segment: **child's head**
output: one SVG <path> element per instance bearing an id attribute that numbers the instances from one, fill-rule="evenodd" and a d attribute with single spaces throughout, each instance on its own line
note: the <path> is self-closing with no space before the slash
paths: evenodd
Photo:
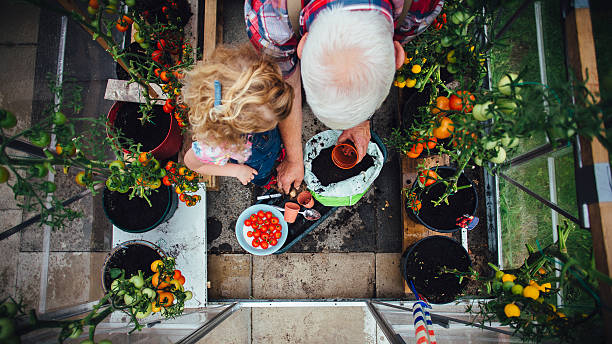
<path id="1" fill-rule="evenodd" d="M 275 63 L 257 54 L 252 47 L 245 45 L 240 47 L 217 47 L 208 61 L 197 63 L 193 70 L 187 73 L 182 91 L 185 103 L 190 107 L 189 120 L 194 140 L 204 142 L 210 145 L 239 146 L 245 143 L 245 134 L 270 130 L 289 115 L 293 101 L 293 88 L 284 81 L 279 68 Z M 214 80 L 221 82 L 221 106 L 214 107 L 215 95 Z"/>

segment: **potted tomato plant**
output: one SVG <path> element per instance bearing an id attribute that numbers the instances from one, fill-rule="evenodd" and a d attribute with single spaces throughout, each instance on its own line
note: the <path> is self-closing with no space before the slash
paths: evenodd
<path id="1" fill-rule="evenodd" d="M 438 167 L 430 169 L 424 169 L 419 172 L 417 179 L 406 193 L 408 200 L 406 204 L 408 214 L 426 227 L 437 232 L 448 233 L 461 229 L 457 222 L 466 215 L 474 216 L 478 207 L 478 194 L 472 183 L 463 174 L 459 175 L 456 182 L 452 179 L 456 173 L 455 169 L 448 167 Z M 448 183 L 457 186 L 452 194 L 444 196 L 447 190 Z M 439 202 L 442 197 L 446 197 L 446 202 Z"/>
<path id="2" fill-rule="evenodd" d="M 87 338 L 81 343 L 93 343 L 96 327 L 113 312 L 121 312 L 127 316 L 134 325 L 130 333 L 141 330 L 145 326 L 140 322 L 153 314 L 158 313 L 165 318 L 174 318 L 182 314 L 185 306 L 185 302 L 193 297 L 192 292 L 184 289 L 186 278 L 176 267 L 174 257 L 154 256 L 147 257 L 150 261 L 142 261 L 144 270 L 140 270 L 133 274 L 126 274 L 126 271 L 118 268 L 110 268 L 109 274 L 111 282 L 104 295 L 88 314 L 81 318 L 69 320 L 50 320 L 40 319 L 34 310 L 27 311 L 25 305 L 12 299 L 2 300 L 0 306 L 0 339 L 5 343 L 33 342 L 37 332 L 44 329 L 55 328 L 60 329 L 57 342 L 62 343 L 67 340 L 82 338 Z M 101 344 L 111 344 L 109 340 L 105 339 L 97 342 Z M 151 275 L 146 278 L 145 273 Z"/>
<path id="3" fill-rule="evenodd" d="M 461 271 L 467 274 L 471 269 L 471 260 L 466 250 L 457 242 L 450 238 L 442 236 L 430 236 L 419 241 L 408 248 L 402 256 L 400 265 L 403 276 L 408 285 L 413 287 L 419 294 L 425 296 L 430 303 L 446 303 L 454 301 L 466 285 L 468 280 L 456 275 L 455 271 Z"/>
<path id="4" fill-rule="evenodd" d="M 108 125 L 115 131 L 119 131 L 122 135 L 118 140 L 125 153 L 127 147 L 131 142 L 142 145 L 142 150 L 149 152 L 158 159 L 163 160 L 171 157 L 178 153 L 182 144 L 182 137 L 180 128 L 176 119 L 163 111 L 162 106 L 153 106 L 150 112 L 144 118 L 139 112 L 140 107 L 138 103 L 120 102 L 115 102 L 108 114 Z"/>

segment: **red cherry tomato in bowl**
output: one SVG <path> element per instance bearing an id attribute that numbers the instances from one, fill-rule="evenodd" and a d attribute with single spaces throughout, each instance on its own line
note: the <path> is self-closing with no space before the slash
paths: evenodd
<path id="1" fill-rule="evenodd" d="M 250 222 L 252 221 L 248 219 L 244 221 L 244 225 L 248 227 L 250 227 L 252 223 Z"/>
<path id="2" fill-rule="evenodd" d="M 253 237 L 253 232 L 251 231 L 247 231 L 246 235 L 248 236 L 246 237 Z"/>
<path id="3" fill-rule="evenodd" d="M 251 243 L 253 247 L 259 247 L 259 243 L 257 239 L 253 239 L 252 243 Z"/>
<path id="4" fill-rule="evenodd" d="M 265 216 L 267 219 L 271 219 L 273 216 L 272 212 L 268 211 L 266 213 L 265 211 Z"/>
<path id="5" fill-rule="evenodd" d="M 259 210 L 257 213 L 257 215 L 259 218 L 263 218 L 265 215 L 264 211 L 263 210 Z"/>
<path id="6" fill-rule="evenodd" d="M 278 242 L 276 238 L 275 240 L 274 238 L 270 240 L 270 245 L 275 246 L 276 246 Z"/>
<path id="7" fill-rule="evenodd" d="M 260 245 L 262 249 L 267 249 L 269 246 L 268 242 L 264 241 L 263 240 Z"/>

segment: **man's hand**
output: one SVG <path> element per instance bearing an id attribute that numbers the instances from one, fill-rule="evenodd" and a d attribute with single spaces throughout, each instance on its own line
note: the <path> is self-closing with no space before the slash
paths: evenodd
<path id="1" fill-rule="evenodd" d="M 287 195 L 290 191 L 292 185 L 295 189 L 299 188 L 303 180 L 304 176 L 304 168 L 303 161 L 292 162 L 288 159 L 284 159 L 277 167 L 278 177 L 278 187 Z"/>
<path id="2" fill-rule="evenodd" d="M 358 162 L 360 162 L 366 154 L 369 143 L 371 138 L 370 127 L 370 121 L 366 120 L 352 128 L 347 129 L 342 132 L 338 139 L 337 143 L 342 143 L 349 140 L 353 142 L 358 154 Z"/>

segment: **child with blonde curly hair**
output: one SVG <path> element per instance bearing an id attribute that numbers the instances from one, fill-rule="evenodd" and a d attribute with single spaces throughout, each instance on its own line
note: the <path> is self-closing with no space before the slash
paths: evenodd
<path id="1" fill-rule="evenodd" d="M 200 62 L 186 75 L 185 84 L 182 90 L 184 101 L 190 108 L 189 118 L 193 143 L 184 158 L 185 164 L 191 169 L 202 174 L 235 177 L 244 185 L 251 182 L 262 187 L 269 183 L 273 167 L 281 151 L 281 139 L 277 125 L 290 114 L 293 100 L 293 88 L 284 81 L 279 67 L 273 62 L 255 52 L 253 48 L 246 45 L 239 47 L 217 47 L 210 58 L 205 62 Z"/>

